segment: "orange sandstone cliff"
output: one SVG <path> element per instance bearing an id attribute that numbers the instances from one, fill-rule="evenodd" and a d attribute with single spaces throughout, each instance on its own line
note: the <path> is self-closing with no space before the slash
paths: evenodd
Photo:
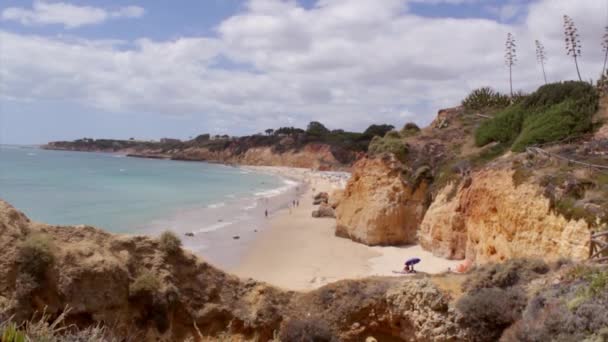
<path id="1" fill-rule="evenodd" d="M 416 231 L 424 213 L 425 197 L 428 186 L 426 182 L 419 184 L 409 184 L 403 177 L 401 163 L 389 154 L 381 158 L 363 159 L 356 163 L 351 177 L 336 209 L 337 224 L 336 235 L 349 238 L 370 245 L 395 245 L 416 242 Z"/>

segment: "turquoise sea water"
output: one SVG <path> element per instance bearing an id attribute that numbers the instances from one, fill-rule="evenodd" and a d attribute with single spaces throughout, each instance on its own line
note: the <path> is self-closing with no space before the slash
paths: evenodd
<path id="1" fill-rule="evenodd" d="M 204 163 L 131 158 L 111 154 L 57 151 L 49 151 L 33 148 L 10 146 L 0 146 L 0 197 L 27 214 L 32 220 L 59 225 L 89 224 L 115 232 L 130 232 L 133 228 L 174 215 L 178 211 L 205 206 L 213 208 L 241 198 L 259 195 L 284 186 L 284 181 L 276 176 L 253 173 L 237 168 Z"/>

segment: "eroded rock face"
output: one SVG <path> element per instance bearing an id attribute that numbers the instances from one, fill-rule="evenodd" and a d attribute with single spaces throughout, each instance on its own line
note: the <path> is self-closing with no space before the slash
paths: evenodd
<path id="1" fill-rule="evenodd" d="M 415 242 L 417 228 L 424 214 L 424 202 L 428 185 L 423 180 L 415 189 L 403 179 L 401 164 L 394 157 L 386 155 L 380 158 L 364 159 L 357 162 L 353 168 L 353 173 L 347 185 L 336 211 L 337 222 L 336 235 L 349 238 L 368 245 L 395 245 L 411 243 Z"/>
<path id="2" fill-rule="evenodd" d="M 14 320 L 28 320 L 34 312 L 45 310 L 52 320 L 64 311 L 66 304 L 70 308 L 64 322 L 72 326 L 82 328 L 103 324 L 116 336 L 141 341 L 219 340 L 227 338 L 234 341 L 269 341 L 291 321 L 315 318 L 323 321 L 339 341 L 361 341 L 368 336 L 385 337 L 424 341 L 466 341 L 471 339 L 468 330 L 458 325 L 458 315 L 450 306 L 449 297 L 436 288 L 428 279 L 398 278 L 380 278 L 339 281 L 307 293 L 284 291 L 253 280 L 242 280 L 218 270 L 186 251 L 166 254 L 158 240 L 147 237 L 113 235 L 89 226 L 58 227 L 30 222 L 25 216 L 4 202 L 0 202 L 0 321 L 12 316 Z M 50 246 L 53 260 L 37 279 L 28 279 L 19 257 L 23 242 L 33 236 L 44 237 Z M 134 289 L 135 280 L 147 271 L 158 283 L 142 294 Z M 29 284 L 27 290 L 22 287 L 23 283 Z"/>
<path id="3" fill-rule="evenodd" d="M 322 144 L 309 144 L 298 150 L 292 150 L 281 152 L 275 151 L 270 147 L 256 147 L 250 148 L 245 151 L 241 151 L 228 148 L 215 151 L 206 148 L 190 148 L 172 155 L 172 159 L 187 160 L 202 160 L 214 162 L 237 164 L 243 165 L 276 166 L 285 166 L 318 169 L 322 170 L 339 169 L 345 165 L 336 158 L 330 146 Z"/>
<path id="4" fill-rule="evenodd" d="M 542 195 L 543 189 L 534 184 L 524 183 L 517 186 L 513 185 L 512 171 L 504 169 L 486 169 L 473 174 L 470 182 L 462 182 L 454 193 L 453 184 L 441 190 L 429 208 L 420 226 L 419 241 L 423 248 L 431 251 L 436 255 L 454 259 L 464 258 L 478 262 L 501 261 L 509 258 L 522 257 L 536 257 L 546 259 L 565 257 L 582 260 L 588 255 L 589 228 L 584 221 L 570 221 L 550 211 L 550 201 Z"/>

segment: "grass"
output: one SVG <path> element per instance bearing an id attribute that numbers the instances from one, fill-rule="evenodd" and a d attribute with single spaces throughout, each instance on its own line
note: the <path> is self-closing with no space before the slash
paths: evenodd
<path id="1" fill-rule="evenodd" d="M 129 289 L 129 294 L 131 297 L 148 296 L 153 296 L 159 291 L 160 287 L 160 282 L 154 273 L 150 271 L 144 271 L 130 284 Z"/>
<path id="2" fill-rule="evenodd" d="M 159 238 L 160 248 L 166 255 L 175 255 L 181 251 L 181 245 L 182 245 L 181 241 L 173 232 L 169 231 L 164 231 Z"/>
<path id="3" fill-rule="evenodd" d="M 39 280 L 43 277 L 45 272 L 53 263 L 55 259 L 53 252 L 53 246 L 49 237 L 41 234 L 34 234 L 27 237 L 25 241 L 20 246 L 17 257 L 20 272 L 26 273 L 37 280 Z"/>
<path id="4" fill-rule="evenodd" d="M 500 143 L 492 146 L 488 148 L 484 149 L 470 159 L 472 166 L 479 166 L 484 165 L 493 160 L 504 154 L 509 148 L 508 144 Z"/>
<path id="5" fill-rule="evenodd" d="M 495 117 L 483 123 L 475 132 L 475 141 L 477 146 L 483 146 L 491 142 L 510 144 L 513 151 L 521 152 L 528 146 L 558 141 L 571 136 L 588 132 L 593 129 L 592 118 L 598 107 L 599 99 L 597 92 L 594 87 L 584 82 L 566 82 L 549 84 L 541 87 L 535 92 L 521 99 L 516 103 L 499 112 Z"/>
<path id="6" fill-rule="evenodd" d="M 372 155 L 379 155 L 385 153 L 390 153 L 394 155 L 399 160 L 403 162 L 406 160 L 408 150 L 406 146 L 398 135 L 387 134 L 386 136 L 382 137 L 375 136 L 372 140 L 369 145 L 368 152 Z"/>
<path id="7" fill-rule="evenodd" d="M 99 325 L 95 325 L 80 329 L 75 326 L 66 325 L 65 320 L 71 309 L 67 308 L 56 318 L 52 319 L 50 315 L 45 312 L 42 313 L 39 318 L 20 323 L 14 321 L 10 318 L 0 322 L 0 341 L 5 342 L 50 342 L 79 341 L 96 342 L 135 341 L 136 339 L 132 336 L 115 336 L 110 330 L 103 326 Z"/>

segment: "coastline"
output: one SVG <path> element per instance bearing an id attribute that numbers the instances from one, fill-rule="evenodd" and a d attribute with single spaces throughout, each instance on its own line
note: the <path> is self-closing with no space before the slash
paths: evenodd
<path id="1" fill-rule="evenodd" d="M 332 191 L 345 186 L 345 179 L 335 173 L 280 167 L 254 167 L 255 169 L 273 173 L 293 179 L 298 179 L 301 183 L 306 184 L 305 189 L 299 196 L 300 206 L 293 209 L 281 209 L 266 222 L 267 226 L 250 241 L 250 245 L 237 265 L 227 270 L 242 278 L 253 278 L 288 290 L 305 291 L 320 287 L 328 283 L 343 279 L 358 279 L 373 276 L 398 276 L 392 270 L 402 270 L 404 260 L 417 256 L 423 260 L 416 269 L 422 272 L 433 274 L 445 272 L 449 267 L 453 269 L 463 261 L 445 259 L 434 256 L 417 245 L 398 247 L 370 247 L 335 235 L 336 220 L 332 218 L 313 218 L 311 214 L 315 207 L 311 204 L 313 196 L 320 191 L 328 192 L 331 196 Z"/>

